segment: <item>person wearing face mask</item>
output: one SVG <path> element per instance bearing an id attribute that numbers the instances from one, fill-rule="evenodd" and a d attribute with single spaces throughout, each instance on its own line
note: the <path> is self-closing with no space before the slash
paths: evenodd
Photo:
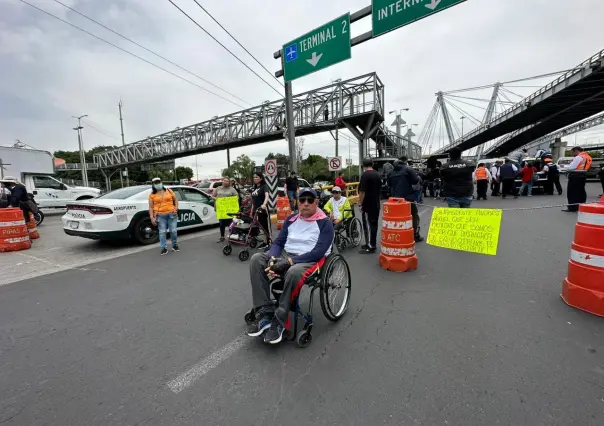
<path id="1" fill-rule="evenodd" d="M 149 196 L 149 214 L 153 225 L 158 226 L 159 232 L 159 237 L 161 250 L 160 255 L 164 255 L 168 253 L 167 246 L 166 233 L 170 231 L 170 237 L 173 251 L 178 253 L 179 249 L 177 242 L 177 223 L 178 201 L 173 191 L 164 186 L 160 178 L 154 178 L 152 181 L 152 190 Z"/>

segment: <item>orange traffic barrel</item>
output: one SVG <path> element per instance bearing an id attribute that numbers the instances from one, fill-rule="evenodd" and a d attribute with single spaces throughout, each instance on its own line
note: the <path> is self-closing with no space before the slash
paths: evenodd
<path id="1" fill-rule="evenodd" d="M 595 315 L 604 316 L 604 199 L 598 203 L 580 205 L 568 266 L 568 274 L 563 283 L 561 298 L 569 305 Z"/>
<path id="2" fill-rule="evenodd" d="M 289 200 L 287 197 L 277 197 L 277 230 L 281 230 L 284 222 L 287 217 L 292 213 L 291 210 Z"/>
<path id="3" fill-rule="evenodd" d="M 28 229 L 25 223 L 23 212 L 20 208 L 4 208 L 0 210 L 0 252 L 8 252 L 29 249 L 31 246 Z"/>
<path id="4" fill-rule="evenodd" d="M 379 257 L 380 266 L 384 269 L 396 272 L 404 272 L 417 269 L 418 263 L 418 259 L 415 252 L 415 246 L 413 224 L 411 212 L 411 204 L 402 198 L 390 198 L 383 206 L 383 211 L 381 231 L 381 251 Z"/>
<path id="5" fill-rule="evenodd" d="M 38 232 L 36 224 L 35 219 L 32 213 L 30 211 L 29 216 L 30 220 L 27 224 L 30 240 L 32 240 L 40 238 L 40 236 Z"/>

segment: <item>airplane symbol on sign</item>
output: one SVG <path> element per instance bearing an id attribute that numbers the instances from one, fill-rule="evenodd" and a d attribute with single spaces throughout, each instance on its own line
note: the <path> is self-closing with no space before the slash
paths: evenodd
<path id="1" fill-rule="evenodd" d="M 286 47 L 286 62 L 289 62 L 294 60 L 297 59 L 297 47 L 296 43 Z"/>

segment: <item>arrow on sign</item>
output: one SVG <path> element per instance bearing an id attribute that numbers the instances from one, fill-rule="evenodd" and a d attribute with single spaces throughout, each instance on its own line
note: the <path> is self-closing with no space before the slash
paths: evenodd
<path id="1" fill-rule="evenodd" d="M 323 53 L 317 55 L 316 51 L 312 53 L 312 57 L 311 59 L 307 59 L 307 62 L 313 66 L 314 67 L 315 67 L 323 55 Z"/>
<path id="2" fill-rule="evenodd" d="M 432 10 L 435 10 L 441 2 L 443 0 L 432 0 L 431 3 L 425 5 L 425 7 L 426 7 Z"/>

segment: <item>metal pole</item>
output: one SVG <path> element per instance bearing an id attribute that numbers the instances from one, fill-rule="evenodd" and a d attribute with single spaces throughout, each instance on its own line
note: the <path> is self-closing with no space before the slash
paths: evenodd
<path id="1" fill-rule="evenodd" d="M 89 186 L 88 180 L 87 169 L 84 146 L 83 137 L 82 126 L 77 126 L 79 127 L 78 132 L 79 132 L 80 146 L 80 152 L 82 167 L 82 172 L 84 184 L 85 187 Z"/>
<path id="2" fill-rule="evenodd" d="M 231 164 L 230 159 L 230 149 L 227 148 L 227 168 L 230 168 Z"/>
<path id="3" fill-rule="evenodd" d="M 336 158 L 338 156 L 339 148 L 339 130 L 338 125 L 336 120 L 335 138 L 335 154 Z"/>
<path id="4" fill-rule="evenodd" d="M 287 137 L 288 141 L 290 160 L 291 171 L 298 173 L 296 153 L 295 138 L 295 127 L 293 109 L 293 105 L 292 82 L 285 82 L 285 96 Z"/>
<path id="5" fill-rule="evenodd" d="M 199 181 L 199 177 L 198 164 L 198 155 L 195 155 L 196 174 L 196 181 Z"/>
<path id="6" fill-rule="evenodd" d="M 123 146 L 125 146 L 125 142 L 123 126 L 122 108 L 122 104 L 121 99 L 118 105 L 119 105 L 119 113 L 121 132 L 121 137 Z M 126 178 L 126 185 L 129 186 L 129 180 L 128 169 L 127 167 L 123 170 L 125 170 Z M 120 173 L 122 188 L 123 186 L 123 180 L 122 173 Z M 128 160 L 127 157 L 127 149 L 126 152 L 126 160 Z"/>

